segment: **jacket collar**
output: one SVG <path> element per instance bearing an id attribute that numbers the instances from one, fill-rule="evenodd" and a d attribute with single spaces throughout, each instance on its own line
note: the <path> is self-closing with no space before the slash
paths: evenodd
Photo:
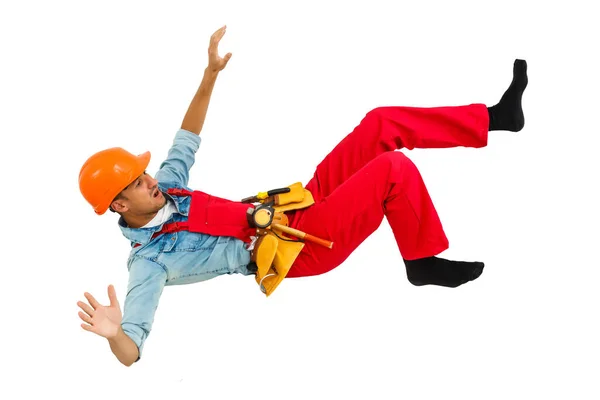
<path id="1" fill-rule="evenodd" d="M 157 226 L 146 228 L 130 228 L 127 224 L 122 216 L 118 219 L 118 225 L 122 233 L 129 241 L 143 245 L 149 243 L 153 234 L 161 229 L 163 224 Z M 164 186 L 159 183 L 159 190 L 161 190 L 166 198 L 173 200 L 178 213 L 186 216 L 187 214 L 181 212 L 181 201 L 185 200 L 185 197 L 174 197 L 166 193 L 168 186 Z"/>

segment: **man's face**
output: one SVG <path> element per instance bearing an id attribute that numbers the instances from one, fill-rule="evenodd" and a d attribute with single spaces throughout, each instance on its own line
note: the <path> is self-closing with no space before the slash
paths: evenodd
<path id="1" fill-rule="evenodd" d="M 122 198 L 115 200 L 112 204 L 114 210 L 121 213 L 128 212 L 132 215 L 138 216 L 155 214 L 165 205 L 166 199 L 163 194 L 158 188 L 158 182 L 145 172 L 127 187 L 122 192 Z"/>

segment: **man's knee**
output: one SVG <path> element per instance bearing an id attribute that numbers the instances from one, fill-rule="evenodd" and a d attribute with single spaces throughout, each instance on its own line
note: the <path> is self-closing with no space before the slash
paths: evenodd
<path id="1" fill-rule="evenodd" d="M 375 157 L 383 162 L 388 163 L 392 165 L 401 164 L 408 164 L 415 165 L 402 151 L 387 151 Z"/>
<path id="2" fill-rule="evenodd" d="M 366 116 L 372 117 L 379 118 L 387 112 L 388 107 L 383 106 L 379 106 L 372 109 L 368 112 L 367 112 Z"/>
<path id="3" fill-rule="evenodd" d="M 380 171 L 387 171 L 387 176 L 394 180 L 400 179 L 404 180 L 407 175 L 411 177 L 420 174 L 417 167 L 411 159 L 406 156 L 407 155 L 400 151 L 388 151 L 381 154 L 375 158 L 374 162 L 377 164 Z"/>

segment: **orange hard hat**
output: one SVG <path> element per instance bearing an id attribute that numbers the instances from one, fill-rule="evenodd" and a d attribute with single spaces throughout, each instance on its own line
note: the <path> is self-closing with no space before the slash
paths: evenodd
<path id="1" fill-rule="evenodd" d="M 115 147 L 100 151 L 93 155 L 85 162 L 80 171 L 79 178 L 79 184 L 80 190 L 83 196 L 92 206 L 98 215 L 104 214 L 116 196 L 143 173 L 146 169 L 150 160 L 150 152 L 146 152 L 140 155 L 136 156 L 119 147 Z"/>

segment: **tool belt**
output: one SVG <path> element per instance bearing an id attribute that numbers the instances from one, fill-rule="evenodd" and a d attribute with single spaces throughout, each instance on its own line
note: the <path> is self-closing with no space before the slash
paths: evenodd
<path id="1" fill-rule="evenodd" d="M 298 182 L 285 188 L 260 193 L 256 196 L 250 197 L 242 200 L 243 203 L 254 202 L 258 201 L 263 204 L 247 211 L 248 222 L 251 227 L 256 228 L 257 235 L 248 247 L 251 253 L 251 261 L 248 268 L 255 273 L 255 279 L 261 290 L 268 297 L 284 279 L 304 246 L 304 241 L 287 237 L 281 229 L 289 226 L 289 221 L 285 212 L 305 208 L 314 204 L 313 195 Z"/>
<path id="2" fill-rule="evenodd" d="M 313 236 L 290 227 L 286 211 L 296 210 L 308 207 L 314 204 L 313 195 L 298 182 L 290 186 L 261 193 L 238 202 L 215 196 L 197 190 L 193 191 L 181 188 L 168 188 L 167 193 L 173 196 L 191 196 L 191 202 L 187 221 L 166 223 L 152 235 L 151 241 L 162 234 L 177 232 L 183 230 L 217 236 L 229 236 L 237 238 L 248 244 L 247 248 L 251 253 L 250 270 L 254 270 L 260 289 L 268 296 L 272 293 L 285 277 L 304 245 L 305 239 L 331 248 L 333 243 Z M 263 203 L 257 206 L 248 206 L 247 203 Z M 132 243 L 134 248 L 139 247 L 141 243 Z M 298 238 L 294 239 L 285 236 L 286 233 Z"/>

